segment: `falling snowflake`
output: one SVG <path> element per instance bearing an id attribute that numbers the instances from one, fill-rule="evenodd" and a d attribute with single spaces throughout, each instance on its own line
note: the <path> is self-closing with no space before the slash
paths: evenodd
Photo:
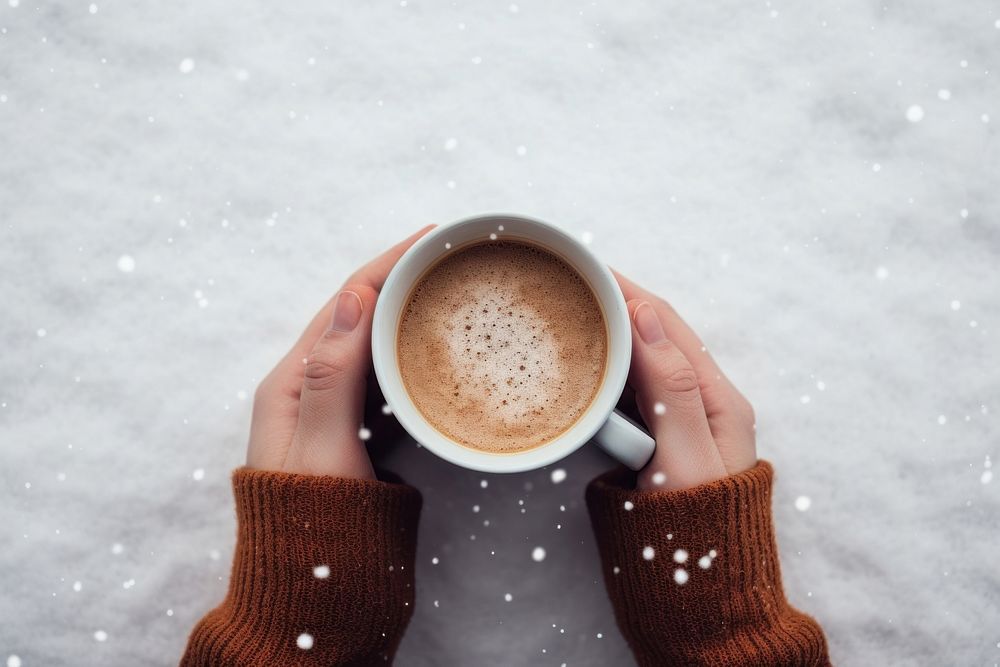
<path id="1" fill-rule="evenodd" d="M 111 548 L 111 553 L 115 555 L 119 555 L 123 553 L 124 549 L 123 545 L 119 543 L 114 543 Z"/>
<path id="2" fill-rule="evenodd" d="M 924 111 L 921 106 L 917 105 L 912 105 L 907 109 L 906 113 L 906 117 L 910 122 L 915 123 L 920 122 L 924 117 Z"/>
<path id="3" fill-rule="evenodd" d="M 666 412 L 666 407 L 664 403 L 660 402 L 656 402 L 654 405 L 654 413 L 658 415 L 664 415 Z"/>
<path id="4" fill-rule="evenodd" d="M 189 58 L 185 58 L 180 62 L 178 67 L 180 72 L 183 74 L 187 74 L 193 71 L 195 67 L 195 63 L 193 59 Z"/>
<path id="5" fill-rule="evenodd" d="M 701 569 L 709 569 L 711 565 L 712 561 L 710 556 L 706 555 L 699 558 L 698 564 Z"/>
<path id="6" fill-rule="evenodd" d="M 82 589 L 82 583 L 79 581 L 75 581 L 72 586 L 73 591 L 76 592 L 80 592 Z"/>
<path id="7" fill-rule="evenodd" d="M 686 584 L 689 578 L 688 572 L 682 568 L 677 568 L 674 573 L 674 579 L 676 584 L 681 585 Z"/>
<path id="8" fill-rule="evenodd" d="M 488 487 L 488 482 L 486 479 L 482 479 L 480 482 L 480 487 L 484 489 Z"/>
<path id="9" fill-rule="evenodd" d="M 458 145 L 458 140 L 453 137 L 447 139 L 444 143 L 444 150 L 449 151 L 453 151 Z"/>
<path id="10" fill-rule="evenodd" d="M 645 546 L 642 552 L 642 556 L 645 560 L 650 561 L 654 559 L 655 555 L 655 549 L 651 546 Z"/>
<path id="11" fill-rule="evenodd" d="M 558 484 L 564 481 L 567 477 L 567 473 L 565 469 L 561 468 L 557 468 L 551 472 L 550 478 L 553 484 Z"/>
<path id="12" fill-rule="evenodd" d="M 512 594 L 508 593 L 507 592 L 504 596 L 504 600 L 507 602 L 511 602 L 513 598 Z"/>
<path id="13" fill-rule="evenodd" d="M 329 565 L 318 565 L 313 568 L 313 574 L 315 578 L 320 579 L 325 579 L 329 577 L 331 572 Z"/>
<path id="14" fill-rule="evenodd" d="M 308 633 L 301 633 L 297 638 L 296 642 L 298 647 L 303 650 L 308 650 L 312 648 L 314 644 L 314 639 L 312 635 Z"/>
<path id="15" fill-rule="evenodd" d="M 676 563 L 681 564 L 685 563 L 687 560 L 689 555 L 687 551 L 683 549 L 677 549 L 674 554 L 673 558 Z"/>
<path id="16" fill-rule="evenodd" d="M 106 631 L 102 630 L 96 630 L 93 635 L 94 639 L 99 642 L 104 642 L 108 639 L 108 635 Z"/>
<path id="17" fill-rule="evenodd" d="M 531 556 L 534 562 L 542 562 L 546 557 L 546 552 L 544 548 L 540 546 L 538 546 L 533 549 Z"/>
<path id="18" fill-rule="evenodd" d="M 634 508 L 634 504 L 630 501 L 625 501 L 623 505 L 623 506 L 626 511 L 630 511 Z"/>
<path id="19" fill-rule="evenodd" d="M 7 667 L 21 667 L 22 663 L 20 657 L 15 654 L 11 654 L 7 659 L 6 663 Z"/>
<path id="20" fill-rule="evenodd" d="M 661 485 L 665 483 L 666 479 L 666 475 L 663 472 L 659 471 L 652 476 L 652 482 L 657 485 Z"/>
<path id="21" fill-rule="evenodd" d="M 392 414 L 392 409 L 388 404 L 384 404 L 381 410 L 383 415 L 388 415 Z"/>
<path id="22" fill-rule="evenodd" d="M 358 437 L 363 441 L 367 441 L 371 438 L 372 434 L 370 430 L 362 425 L 358 432 Z"/>
<path id="23" fill-rule="evenodd" d="M 887 279 L 889 275 L 889 270 L 883 266 L 879 266 L 876 270 L 876 278 L 883 281 Z"/>
<path id="24" fill-rule="evenodd" d="M 201 468 L 196 468 L 192 473 L 192 477 L 194 481 L 200 481 L 204 479 L 205 475 L 205 471 Z"/>
<path id="25" fill-rule="evenodd" d="M 810 508 L 811 504 L 811 500 L 808 496 L 800 495 L 795 499 L 794 504 L 796 509 L 802 512 L 806 511 Z"/>
<path id="26" fill-rule="evenodd" d="M 124 273 L 130 273 L 134 271 L 136 267 L 135 259 L 131 256 L 126 254 L 119 257 L 117 261 L 117 266 L 120 271 Z"/>

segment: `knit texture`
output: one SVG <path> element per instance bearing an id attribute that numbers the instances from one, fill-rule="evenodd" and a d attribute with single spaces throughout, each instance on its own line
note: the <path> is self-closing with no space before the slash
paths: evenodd
<path id="1" fill-rule="evenodd" d="M 194 628 L 181 663 L 182 667 L 244 665 L 389 665 L 414 608 L 414 568 L 416 532 L 421 502 L 419 491 L 399 483 L 270 472 L 239 468 L 232 476 L 238 522 L 237 540 L 228 593 L 222 604 L 207 614 Z M 299 637 L 305 633 L 313 639 L 311 649 L 299 648 Z M 327 578 L 318 578 L 313 571 L 318 565 L 330 568 Z"/>
<path id="2" fill-rule="evenodd" d="M 772 466 L 761 460 L 752 470 L 691 489 L 671 491 L 635 491 L 635 474 L 623 468 L 601 475 L 587 487 L 587 502 L 601 555 L 606 586 L 614 606 L 618 624 L 640 665 L 829 665 L 826 639 L 815 620 L 791 607 L 783 592 L 771 512 Z"/>

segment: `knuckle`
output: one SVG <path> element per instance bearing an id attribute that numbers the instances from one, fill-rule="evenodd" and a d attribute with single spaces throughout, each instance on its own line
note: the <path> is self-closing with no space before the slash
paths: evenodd
<path id="1" fill-rule="evenodd" d="M 664 380 L 666 387 L 671 393 L 684 394 L 695 392 L 699 392 L 699 386 L 697 374 L 690 365 L 683 365 L 669 370 Z"/>
<path id="2" fill-rule="evenodd" d="M 307 358 L 304 371 L 303 384 L 304 389 L 314 390 L 325 390 L 336 386 L 350 373 L 351 365 L 349 356 L 341 352 L 325 348 L 321 348 L 313 351 Z"/>

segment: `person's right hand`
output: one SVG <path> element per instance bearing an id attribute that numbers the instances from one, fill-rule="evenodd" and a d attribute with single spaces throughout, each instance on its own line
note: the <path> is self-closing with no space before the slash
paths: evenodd
<path id="1" fill-rule="evenodd" d="M 640 472 L 637 481 L 638 489 L 686 489 L 747 470 L 756 465 L 755 420 L 752 406 L 723 373 L 696 334 L 667 302 L 614 272 L 626 299 L 632 324 L 633 348 L 629 384 L 634 389 L 638 409 L 656 442 L 656 448 L 652 458 Z"/>

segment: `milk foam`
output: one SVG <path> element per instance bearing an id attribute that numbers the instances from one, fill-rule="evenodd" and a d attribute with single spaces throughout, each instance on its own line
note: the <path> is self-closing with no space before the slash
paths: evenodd
<path id="1" fill-rule="evenodd" d="M 499 453 L 520 451 L 545 444 L 575 423 L 591 403 L 602 380 L 606 358 L 606 333 L 603 315 L 591 290 L 574 270 L 550 252 L 522 243 L 502 240 L 459 249 L 420 278 L 403 311 L 397 337 L 399 367 L 403 381 L 416 407 L 435 428 L 459 443 L 477 449 Z"/>
<path id="2" fill-rule="evenodd" d="M 478 397 L 485 409 L 506 423 L 515 424 L 529 418 L 550 402 L 550 395 L 558 392 L 562 374 L 558 359 L 559 350 L 554 335 L 547 329 L 547 321 L 529 304 L 515 298 L 515 292 L 492 285 L 478 284 L 469 289 L 468 300 L 457 307 L 447 320 L 444 338 L 452 365 L 463 384 L 461 393 Z"/>

